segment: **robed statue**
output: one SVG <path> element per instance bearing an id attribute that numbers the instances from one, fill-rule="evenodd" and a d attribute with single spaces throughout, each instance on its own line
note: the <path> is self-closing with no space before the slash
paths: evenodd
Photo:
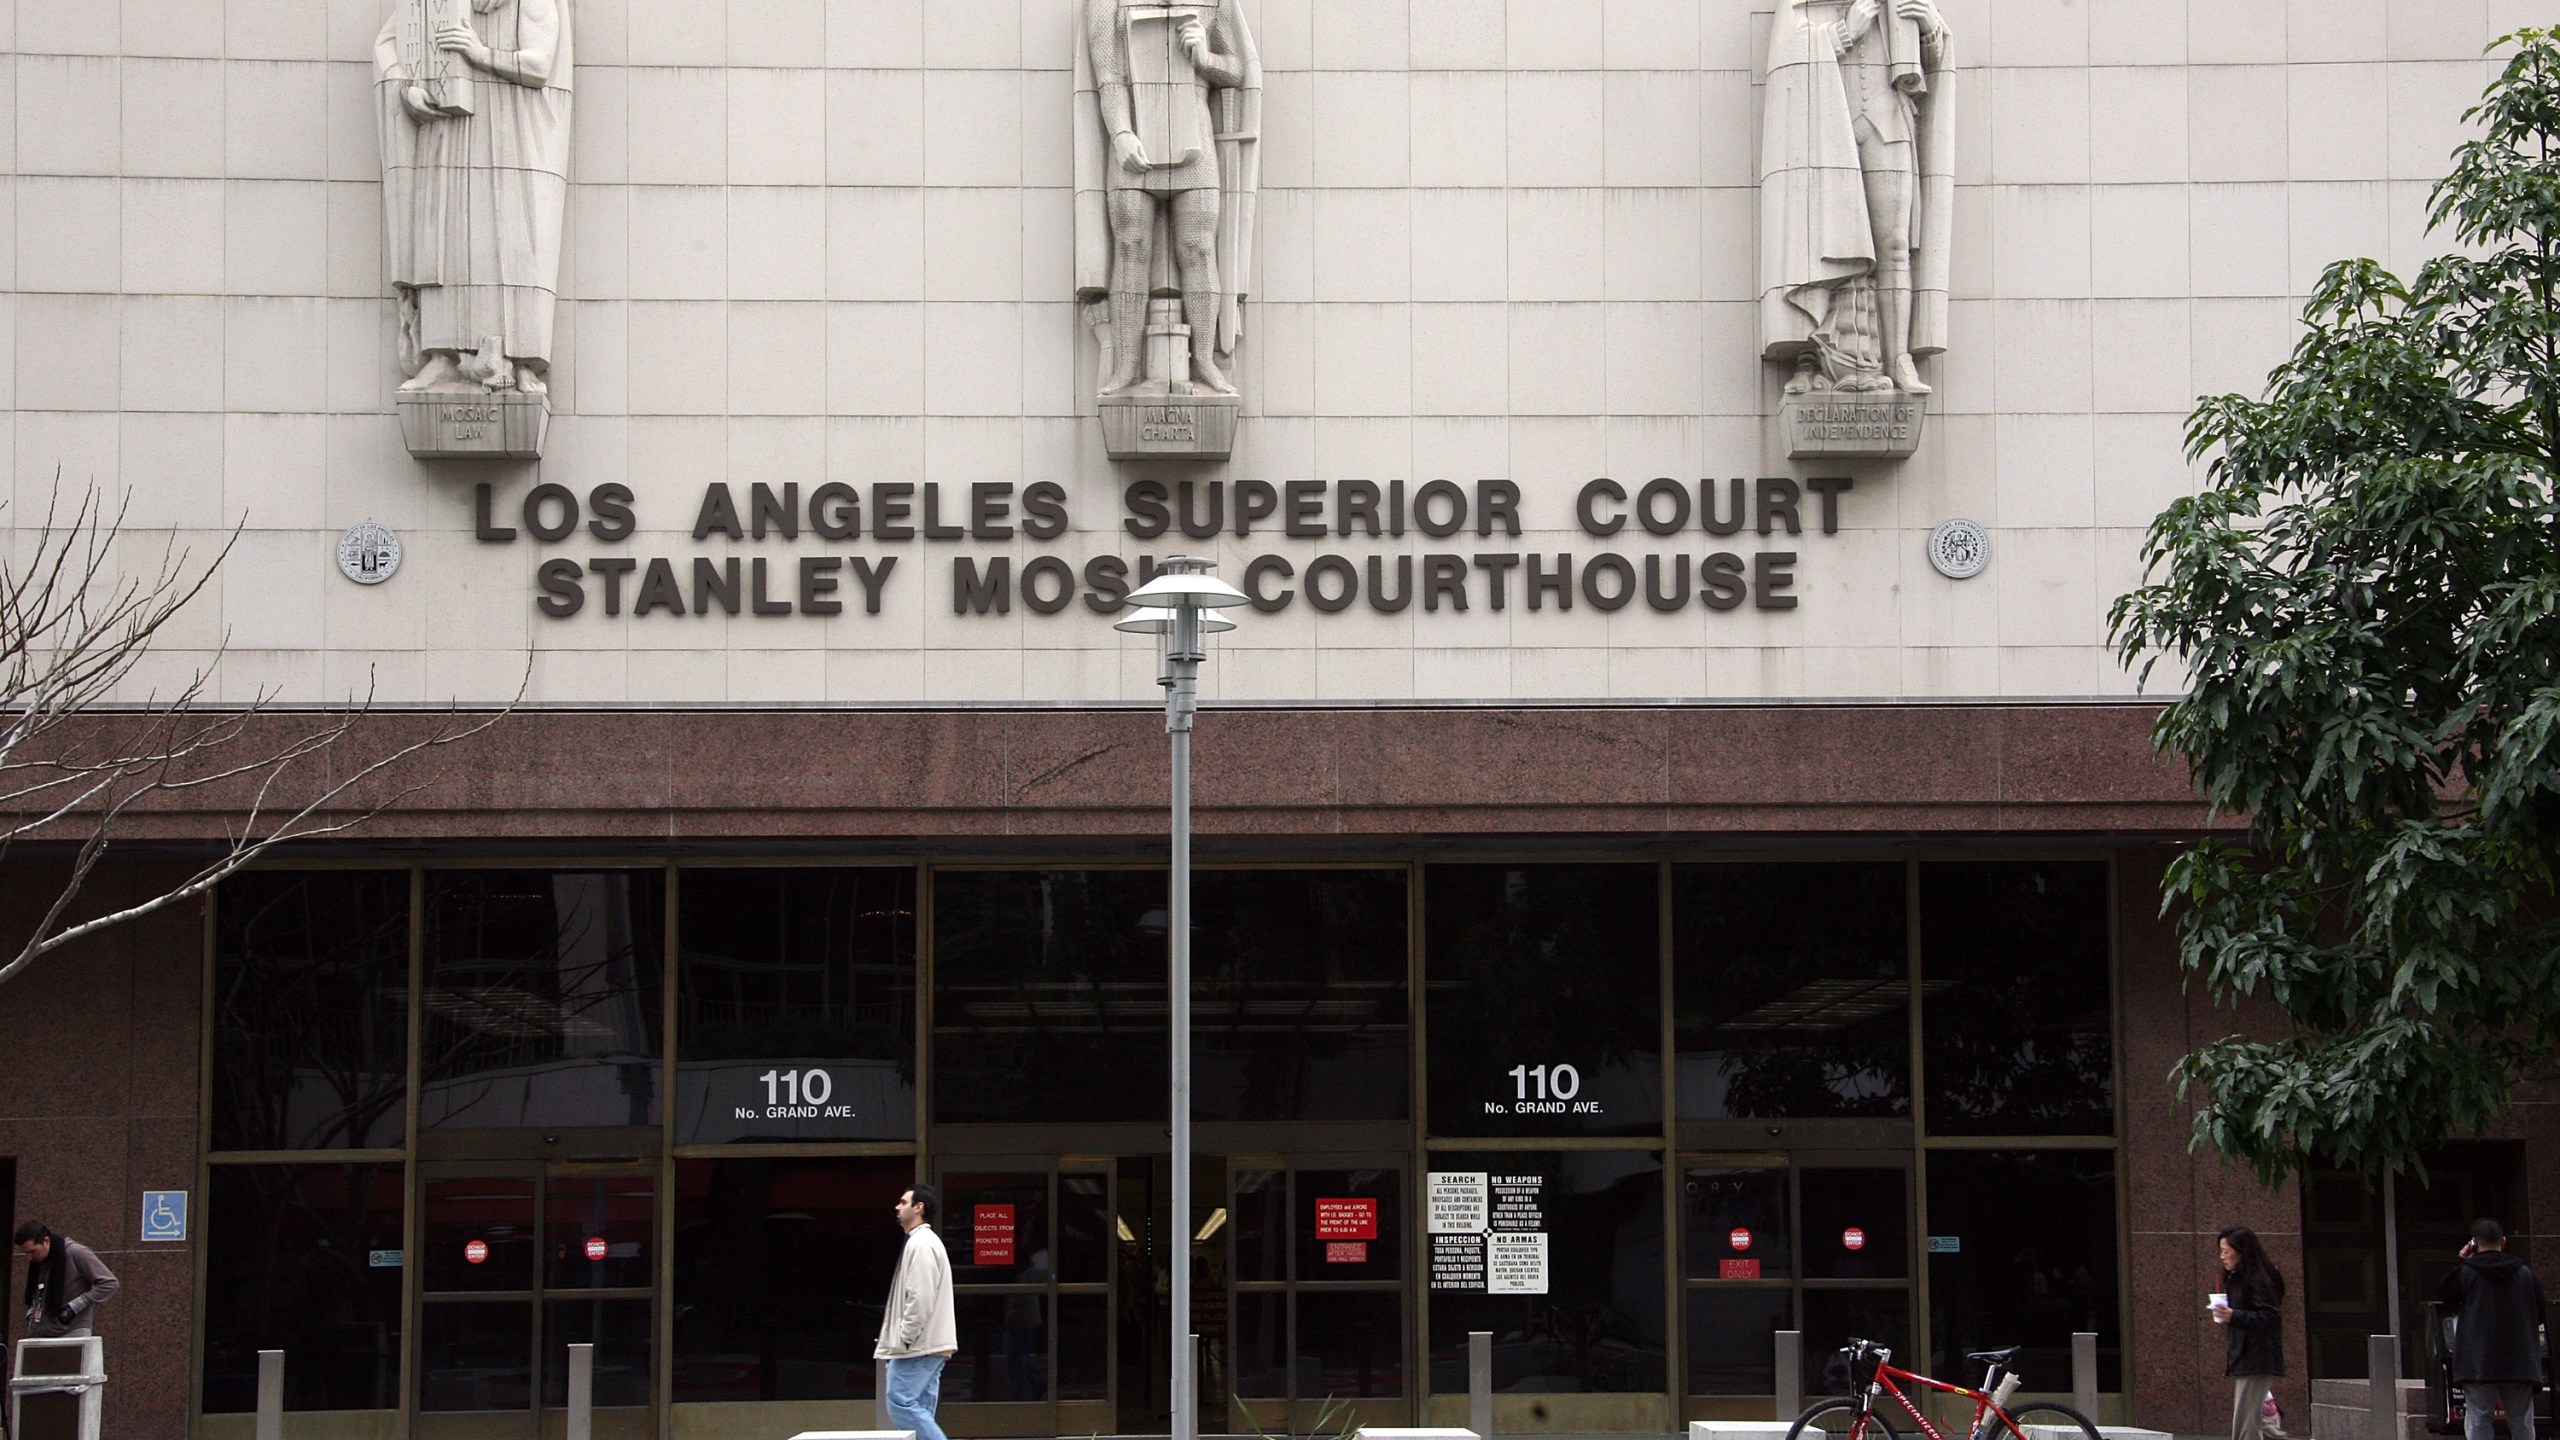
<path id="1" fill-rule="evenodd" d="M 1077 0 L 1075 180 L 1076 288 L 1101 354 L 1098 390 L 1104 398 L 1232 396 L 1252 260 L 1262 76 L 1259 57 L 1239 0 Z"/>
<path id="2" fill-rule="evenodd" d="M 572 48 L 567 0 L 397 0 L 375 46 L 388 278 L 398 299 L 403 396 L 544 395 L 550 363 L 570 153 Z"/>
<path id="3" fill-rule="evenodd" d="M 1786 392 L 1928 393 L 1914 360 L 1944 350 L 1953 184 L 1949 35 L 1934 0 L 1779 0 L 1768 55 L 1760 178 L 1760 329 L 1764 357 L 1791 367 Z"/>

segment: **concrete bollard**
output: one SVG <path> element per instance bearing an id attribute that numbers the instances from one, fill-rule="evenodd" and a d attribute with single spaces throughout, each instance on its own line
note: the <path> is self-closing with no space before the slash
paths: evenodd
<path id="1" fill-rule="evenodd" d="M 593 1424 L 593 1345 L 589 1343 L 572 1343 L 567 1346 L 568 1359 L 565 1440 L 592 1440 Z"/>
<path id="2" fill-rule="evenodd" d="M 1802 1331 L 1780 1330 L 1774 1336 L 1775 1374 L 1775 1420 L 1791 1423 L 1804 1408 Z"/>
<path id="3" fill-rule="evenodd" d="M 2369 1440 L 2400 1440 L 2402 1426 L 2399 1396 L 2399 1378 L 2400 1368 L 2397 1336 L 2384 1334 L 2368 1336 L 2368 1370 L 2371 1384 L 2369 1420 Z"/>
<path id="4" fill-rule="evenodd" d="M 2074 1408 L 2094 1423 L 2099 1419 L 2097 1413 L 2099 1389 L 2097 1343 L 2099 1338 L 2095 1332 L 2074 1332 L 2071 1337 L 2072 1392 Z"/>
<path id="5" fill-rule="evenodd" d="M 255 1440 L 283 1440 L 283 1406 L 284 1352 L 279 1349 L 263 1349 L 258 1352 L 258 1370 L 255 1421 Z"/>
<path id="6" fill-rule="evenodd" d="M 1468 1333 L 1469 1427 L 1481 1440 L 1491 1440 L 1493 1420 L 1491 1332 L 1473 1331 Z"/>
<path id="7" fill-rule="evenodd" d="M 888 1432 L 891 1428 L 888 1400 L 888 1363 L 886 1359 L 875 1358 L 875 1382 L 874 1427 L 876 1431 Z"/>

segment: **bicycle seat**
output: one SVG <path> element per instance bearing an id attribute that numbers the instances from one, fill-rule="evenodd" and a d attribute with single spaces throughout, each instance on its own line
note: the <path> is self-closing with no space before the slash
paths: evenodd
<path id="1" fill-rule="evenodd" d="M 2025 1347 L 2021 1345 L 1998 1350 L 1967 1353 L 1965 1359 L 1977 1364 L 2004 1367 L 2010 1366 Z"/>

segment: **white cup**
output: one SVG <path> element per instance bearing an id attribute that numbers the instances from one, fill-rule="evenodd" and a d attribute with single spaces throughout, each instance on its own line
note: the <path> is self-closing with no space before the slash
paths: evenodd
<path id="1" fill-rule="evenodd" d="M 2213 1292 L 2208 1295 L 2208 1309 L 2228 1308 L 2228 1295 L 2224 1292 Z"/>

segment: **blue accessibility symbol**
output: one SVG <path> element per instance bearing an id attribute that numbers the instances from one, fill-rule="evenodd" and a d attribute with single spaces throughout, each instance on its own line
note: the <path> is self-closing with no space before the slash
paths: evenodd
<path id="1" fill-rule="evenodd" d="M 143 1192 L 141 1239 L 145 1242 L 181 1242 L 187 1240 L 189 1192 L 182 1190 L 163 1190 Z"/>

